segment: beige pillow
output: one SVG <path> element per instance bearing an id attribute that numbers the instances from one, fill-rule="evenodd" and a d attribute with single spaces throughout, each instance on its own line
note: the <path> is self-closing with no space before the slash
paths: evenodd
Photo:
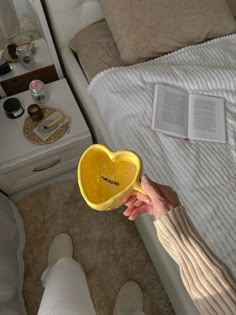
<path id="1" fill-rule="evenodd" d="M 119 52 L 113 39 L 112 35 L 106 22 L 104 20 L 97 23 L 90 25 L 86 27 L 76 34 L 73 38 L 69 43 L 69 47 L 77 54 L 78 58 L 87 78 L 89 81 L 98 73 L 106 69 L 113 67 L 125 65 L 120 58 Z"/>
<path id="2" fill-rule="evenodd" d="M 231 11 L 232 15 L 236 18 L 236 0 L 226 0 L 227 3 Z"/>
<path id="3" fill-rule="evenodd" d="M 189 45 L 202 42 L 202 41 L 235 32 L 236 28 L 235 22 L 228 6 L 224 0 L 126 0 L 99 0 L 106 20 L 119 50 L 122 59 L 126 64 L 131 64 L 143 61 L 180 48 Z"/>

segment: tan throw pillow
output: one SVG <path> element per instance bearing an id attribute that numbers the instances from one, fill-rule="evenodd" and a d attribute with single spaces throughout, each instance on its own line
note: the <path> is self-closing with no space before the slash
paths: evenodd
<path id="1" fill-rule="evenodd" d="M 236 0 L 226 0 L 227 3 L 230 9 L 232 14 L 234 17 L 235 19 L 236 17 Z"/>
<path id="2" fill-rule="evenodd" d="M 137 63 L 192 44 L 199 43 L 207 39 L 211 39 L 216 37 L 235 32 L 236 28 L 235 22 L 228 6 L 224 0 L 99 0 L 106 20 L 120 52 L 121 58 L 125 63 L 130 64 Z"/>
<path id="3" fill-rule="evenodd" d="M 69 47 L 77 54 L 78 58 L 87 78 L 89 81 L 98 73 L 106 69 L 113 67 L 125 65 L 120 58 L 119 52 L 113 39 L 112 35 L 106 22 L 104 20 L 97 23 L 88 26 L 83 29 L 75 35 L 69 43 Z"/>

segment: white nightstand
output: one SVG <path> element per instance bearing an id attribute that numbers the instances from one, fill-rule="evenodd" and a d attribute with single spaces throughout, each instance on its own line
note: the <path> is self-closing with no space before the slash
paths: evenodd
<path id="1" fill-rule="evenodd" d="M 13 96 L 18 98 L 25 109 L 25 113 L 20 117 L 16 119 L 9 119 L 5 114 L 3 107 L 3 103 L 7 98 L 0 100 L 0 160 L 0 189 L 6 193 L 11 194 L 62 173 L 66 172 L 71 169 L 76 168 L 80 157 L 86 148 L 92 144 L 92 140 L 90 132 L 70 89 L 65 79 L 64 79 L 47 84 L 47 90 L 49 95 L 49 99 L 47 103 L 39 106 L 50 106 L 56 108 L 65 114 L 70 120 L 70 124 L 69 133 L 67 133 L 60 139 L 53 143 L 44 145 L 35 145 L 25 138 L 23 131 L 24 120 L 28 117 L 27 111 L 27 107 L 34 102 L 34 101 L 29 91 L 18 94 Z"/>

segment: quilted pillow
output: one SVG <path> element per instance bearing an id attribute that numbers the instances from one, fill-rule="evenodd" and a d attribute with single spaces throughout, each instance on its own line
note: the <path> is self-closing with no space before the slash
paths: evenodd
<path id="1" fill-rule="evenodd" d="M 199 43 L 205 40 L 232 33 L 236 31 L 236 24 L 228 6 L 225 0 L 99 0 L 106 20 L 111 31 L 117 46 L 120 52 L 121 58 L 126 64 L 131 64 L 143 61 L 150 58 L 156 57 L 161 55 L 189 45 Z"/>
<path id="2" fill-rule="evenodd" d="M 11 315 L 15 314 L 22 315 L 26 314 L 22 293 L 23 287 L 24 269 L 23 256 L 23 252 L 25 241 L 25 234 L 21 217 L 16 206 L 5 196 L 0 191 L 0 315 Z"/>
<path id="3" fill-rule="evenodd" d="M 236 18 L 236 0 L 226 0 L 227 3 L 231 11 L 233 16 Z"/>
<path id="4" fill-rule="evenodd" d="M 69 43 L 69 47 L 77 54 L 78 58 L 88 80 L 89 81 L 98 73 L 106 69 L 113 67 L 121 66 L 125 64 L 120 60 L 119 52 L 113 39 L 112 35 L 106 22 L 103 19 L 102 21 L 89 25 L 83 29 L 74 36 Z"/>

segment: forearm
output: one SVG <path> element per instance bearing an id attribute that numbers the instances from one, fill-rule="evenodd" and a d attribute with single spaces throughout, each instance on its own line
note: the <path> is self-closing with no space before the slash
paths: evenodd
<path id="1" fill-rule="evenodd" d="M 159 220 L 155 221 L 158 236 L 160 241 L 166 250 L 176 262 L 179 266 L 182 279 L 189 294 L 198 308 L 201 314 L 235 314 L 236 310 L 236 282 L 232 275 L 226 266 L 217 259 L 217 258 L 206 245 L 199 235 L 185 211 L 184 207 L 179 207 L 162 216 Z"/>

